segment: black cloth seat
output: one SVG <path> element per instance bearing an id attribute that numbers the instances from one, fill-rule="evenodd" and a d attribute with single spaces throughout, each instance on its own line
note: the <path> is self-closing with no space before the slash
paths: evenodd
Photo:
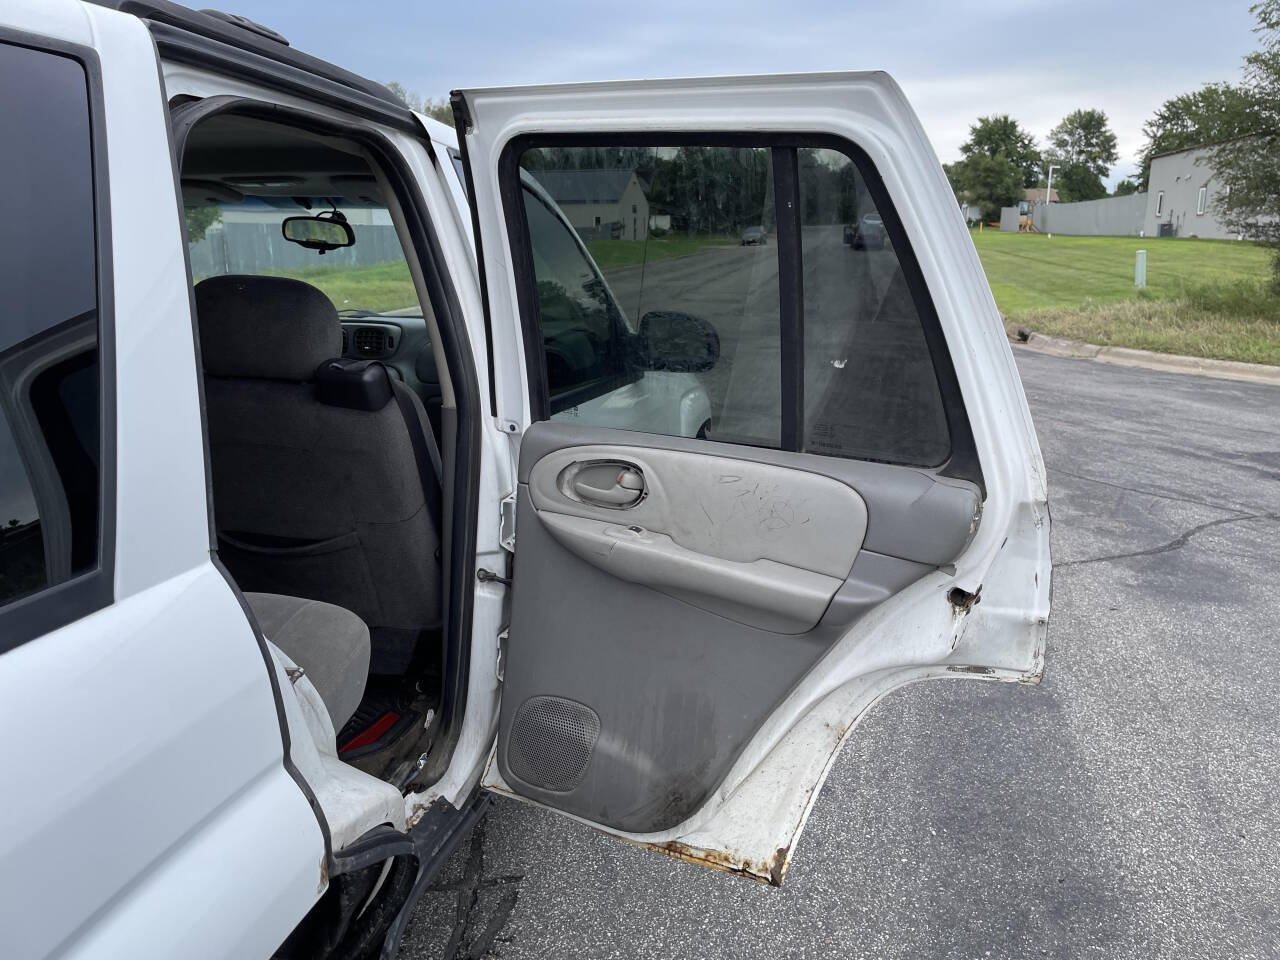
<path id="1" fill-rule="evenodd" d="M 440 457 L 420 398 L 383 368 L 341 361 L 341 324 L 333 304 L 316 287 L 287 278 L 227 275 L 203 280 L 195 288 L 206 395 L 215 519 L 221 558 L 244 591 L 310 598 L 346 608 L 370 626 L 373 673 L 403 673 L 438 644 L 440 621 Z"/>

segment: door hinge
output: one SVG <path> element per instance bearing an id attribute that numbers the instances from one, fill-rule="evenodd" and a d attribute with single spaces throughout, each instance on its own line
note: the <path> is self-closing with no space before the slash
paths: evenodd
<path id="1" fill-rule="evenodd" d="M 509 552 L 514 553 L 515 537 L 515 521 L 516 501 L 514 495 L 509 495 L 502 500 L 500 506 L 500 546 Z"/>

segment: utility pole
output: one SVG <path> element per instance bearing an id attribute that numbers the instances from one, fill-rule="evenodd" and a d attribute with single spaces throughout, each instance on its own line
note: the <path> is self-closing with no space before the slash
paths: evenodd
<path id="1" fill-rule="evenodd" d="M 1045 201 L 1046 209 L 1045 223 L 1047 236 L 1051 238 L 1051 233 L 1048 228 L 1047 206 L 1051 203 L 1052 189 L 1052 180 L 1054 170 L 1061 167 L 1055 164 L 1049 164 L 1048 169 L 1046 193 Z"/>

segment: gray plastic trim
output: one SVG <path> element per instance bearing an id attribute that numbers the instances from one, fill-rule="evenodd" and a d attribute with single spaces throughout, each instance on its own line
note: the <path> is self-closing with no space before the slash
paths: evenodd
<path id="1" fill-rule="evenodd" d="M 863 550 L 859 554 L 848 579 L 836 592 L 820 623 L 820 628 L 845 629 L 882 602 L 934 570 L 937 567 Z"/>
<path id="2" fill-rule="evenodd" d="M 746 564 L 766 560 L 844 581 L 866 536 L 867 505 L 852 487 L 826 476 L 771 464 L 714 455 L 719 451 L 686 452 L 659 448 L 588 444 L 555 449 L 538 460 L 529 473 L 530 496 L 538 511 L 567 514 L 668 535 L 675 546 L 707 558 Z M 586 503 L 576 495 L 572 481 L 583 468 L 605 463 L 616 469 L 628 466 L 642 474 L 645 491 L 634 505 L 618 507 Z M 524 447 L 522 457 L 534 452 Z"/>
<path id="3" fill-rule="evenodd" d="M 563 448 L 597 445 L 613 448 L 613 456 L 627 456 L 630 449 L 632 458 L 652 455 L 658 450 L 697 453 L 701 458 L 714 457 L 745 461 L 756 467 L 770 465 L 830 478 L 857 492 L 866 507 L 866 528 L 862 549 L 934 567 L 951 563 L 959 556 L 972 537 L 981 514 L 981 500 L 977 486 L 969 482 L 939 476 L 935 470 L 752 447 L 701 440 L 546 421 L 532 424 L 521 439 L 520 482 L 529 484 L 535 466 L 548 455 Z"/>
<path id="4" fill-rule="evenodd" d="M 608 522 L 546 511 L 538 515 L 556 540 L 582 559 L 623 580 L 647 586 L 734 621 L 783 634 L 802 633 L 816 626 L 843 580 L 765 559 L 740 563 L 685 549 L 663 533 Z"/>

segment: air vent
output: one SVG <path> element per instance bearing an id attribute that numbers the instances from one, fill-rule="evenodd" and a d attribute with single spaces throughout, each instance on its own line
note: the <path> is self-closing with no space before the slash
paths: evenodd
<path id="1" fill-rule="evenodd" d="M 349 349 L 349 333 L 345 326 L 342 330 L 342 346 L 341 351 L 344 356 L 346 355 Z"/>
<path id="2" fill-rule="evenodd" d="M 395 344 L 394 334 L 381 328 L 369 327 L 357 327 L 352 333 L 352 343 L 354 355 L 365 357 L 381 357 L 389 354 L 394 350 Z"/>

